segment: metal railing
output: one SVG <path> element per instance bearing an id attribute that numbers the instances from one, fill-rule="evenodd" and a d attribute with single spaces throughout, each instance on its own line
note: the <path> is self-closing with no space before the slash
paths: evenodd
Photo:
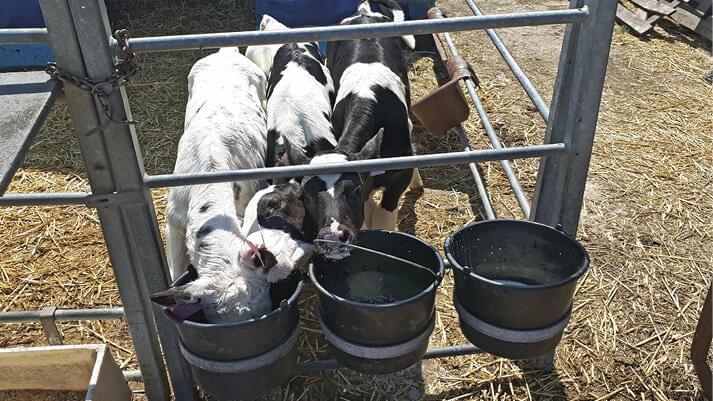
<path id="1" fill-rule="evenodd" d="M 141 371 L 126 373 L 132 379 L 143 378 L 149 400 L 168 400 L 172 391 L 177 401 L 193 400 L 195 393 L 190 374 L 178 351 L 178 338 L 174 328 L 161 314 L 153 314 L 147 294 L 165 289 L 169 284 L 166 263 L 149 188 L 177 186 L 216 182 L 436 166 L 448 164 L 469 164 L 488 218 L 496 218 L 485 185 L 474 163 L 499 160 L 521 208 L 532 219 L 552 225 L 561 222 L 566 232 L 575 234 L 588 167 L 611 38 L 616 0 L 571 0 L 570 9 L 489 15 L 483 15 L 473 0 L 464 0 L 475 16 L 364 25 L 305 28 L 282 31 L 238 32 L 131 38 L 128 45 L 136 52 L 153 52 L 312 41 L 328 41 L 413 34 L 444 33 L 452 53 L 458 53 L 448 33 L 483 28 L 547 124 L 544 145 L 503 147 L 488 118 L 472 81 L 466 79 L 465 86 L 475 105 L 493 149 L 471 150 L 463 127 L 455 128 L 465 151 L 323 165 L 296 166 L 190 174 L 145 175 L 133 125 L 109 124 L 92 136 L 78 135 L 92 193 L 67 192 L 63 193 L 9 194 L 0 197 L 0 206 L 19 205 L 85 205 L 99 208 L 99 217 L 124 307 L 94 310 L 55 310 L 53 317 L 58 320 L 127 318 Z M 47 28 L 17 29 L 0 29 L 0 44 L 51 44 L 59 67 L 71 74 L 99 81 L 111 76 L 117 43 L 110 35 L 103 1 L 39 0 Z M 567 24 L 550 110 L 493 29 L 544 24 Z M 91 94 L 69 87 L 64 87 L 76 132 L 87 132 L 105 123 L 105 117 Z M 532 207 L 508 160 L 528 157 L 542 157 Z M 117 119 L 132 120 L 125 91 L 114 91 L 108 98 Z M 481 352 L 470 344 L 428 350 L 426 358 L 471 354 Z M 0 312 L 0 323 L 42 320 L 39 312 Z M 297 371 L 306 374 L 337 367 L 335 360 L 304 362 Z"/>
<path id="2" fill-rule="evenodd" d="M 572 23 L 585 21 L 589 16 L 588 8 L 585 6 L 580 8 L 561 10 L 552 10 L 494 15 L 452 18 L 440 20 L 420 20 L 388 23 L 300 28 L 276 31 L 258 31 L 200 34 L 135 38 L 128 41 L 133 51 L 144 52 L 170 51 L 239 46 L 246 46 L 300 42 L 348 40 L 369 37 L 387 37 L 473 30 L 478 29 Z"/>
<path id="3" fill-rule="evenodd" d="M 549 116 L 549 108 L 537 90 L 515 60 L 510 52 L 494 30 L 489 28 L 485 30 L 486 33 L 515 77 L 520 82 L 521 86 L 525 91 L 546 123 Z M 482 13 L 473 0 L 464 0 L 473 13 L 477 16 L 482 16 Z"/>
<path id="4" fill-rule="evenodd" d="M 58 309 L 53 312 L 53 320 L 58 321 L 75 321 L 84 320 L 88 321 L 95 320 L 115 320 L 124 318 L 124 310 L 121 306 L 114 308 L 73 309 Z M 39 322 L 43 317 L 41 311 L 8 311 L 0 313 L 0 324 L 32 322 Z"/>
<path id="5" fill-rule="evenodd" d="M 9 44 L 9 45 L 24 44 L 48 44 L 49 42 L 48 33 L 46 28 L 0 28 L 0 45 L 4 45 Z"/>

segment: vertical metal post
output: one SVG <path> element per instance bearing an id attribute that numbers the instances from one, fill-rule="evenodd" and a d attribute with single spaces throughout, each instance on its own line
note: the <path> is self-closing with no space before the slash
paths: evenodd
<path id="1" fill-rule="evenodd" d="M 571 0 L 570 8 L 588 6 L 590 15 L 585 22 L 570 24 L 566 27 L 544 143 L 564 142 L 570 151 L 564 157 L 544 157 L 540 163 L 530 219 L 553 226 L 561 224 L 564 231 L 575 237 L 577 229 L 588 172 L 612 36 L 617 0 Z M 554 351 L 530 361 L 539 368 L 550 370 L 553 365 Z"/>
<path id="2" fill-rule="evenodd" d="M 166 373 L 166 364 L 170 373 L 176 400 L 194 400 L 195 392 L 190 373 L 178 350 L 178 336 L 171 324 L 160 314 L 154 316 L 147 293 L 163 290 L 168 284 L 168 270 L 150 192 L 144 188 L 142 159 L 133 126 L 114 124 L 90 134 L 86 133 L 107 121 L 100 106 L 90 93 L 66 84 L 64 89 L 73 122 L 80 144 L 90 186 L 94 194 L 131 191 L 138 193 L 137 202 L 113 205 L 98 209 L 103 234 L 108 248 L 134 346 L 144 380 L 146 393 L 150 401 L 169 400 L 171 391 Z M 103 2 L 99 0 L 74 1 L 62 0 L 41 0 L 41 6 L 58 67 L 68 73 L 98 81 L 105 80 L 113 74 L 114 56 L 110 48 L 109 24 Z M 115 120 L 132 119 L 125 90 L 120 88 L 113 92 L 109 100 Z M 165 366 L 157 334 L 157 328 L 162 340 L 166 362 Z"/>
<path id="3" fill-rule="evenodd" d="M 560 223 L 566 233 L 576 235 L 591 155 L 611 41 L 617 0 L 571 0 L 570 8 L 587 5 L 590 15 L 586 21 L 568 25 L 565 31 L 550 115 L 544 143 L 564 142 L 569 150 L 567 155 L 560 157 L 545 157 L 540 163 L 531 216 L 531 220 L 554 226 Z"/>

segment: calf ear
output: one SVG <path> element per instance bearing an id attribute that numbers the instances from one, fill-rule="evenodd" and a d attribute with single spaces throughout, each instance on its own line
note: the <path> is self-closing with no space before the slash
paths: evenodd
<path id="1" fill-rule="evenodd" d="M 202 306 L 199 301 L 190 291 L 187 285 L 172 287 L 164 291 L 150 295 L 150 299 L 157 304 L 168 307 L 169 310 L 172 315 L 180 319 L 185 319 L 202 310 Z"/>
<path id="2" fill-rule="evenodd" d="M 408 49 L 413 50 L 415 49 L 415 45 L 416 45 L 415 41 L 415 37 L 412 35 L 405 35 L 401 37 L 403 42 L 406 46 Z"/>
<path id="3" fill-rule="evenodd" d="M 286 184 L 286 186 L 292 195 L 296 197 L 296 198 L 300 198 L 302 195 L 302 188 L 300 184 L 296 181 L 292 180 Z"/>
<path id="4" fill-rule="evenodd" d="M 357 155 L 356 159 L 360 160 L 364 160 L 375 159 L 380 158 L 380 150 L 383 137 L 384 128 L 380 128 L 376 134 L 369 140 L 361 151 Z"/>
<path id="5" fill-rule="evenodd" d="M 300 146 L 292 145 L 287 139 L 283 137 L 285 152 L 287 159 L 290 165 L 296 165 L 309 164 L 311 159 Z"/>
<path id="6" fill-rule="evenodd" d="M 315 250 L 313 245 L 309 243 L 301 241 L 297 241 L 298 245 L 293 253 L 292 258 L 295 262 L 295 269 L 301 270 L 305 270 L 312 258 L 314 254 Z"/>
<path id="7" fill-rule="evenodd" d="M 314 155 L 319 153 L 333 150 L 335 147 L 330 141 L 323 137 L 322 137 L 317 140 L 312 142 L 308 146 L 307 157 L 311 159 Z"/>
<path id="8" fill-rule="evenodd" d="M 172 287 L 164 291 L 150 295 L 150 300 L 158 304 L 165 306 L 172 306 L 182 304 L 196 303 L 197 301 L 186 285 L 181 286 Z"/>

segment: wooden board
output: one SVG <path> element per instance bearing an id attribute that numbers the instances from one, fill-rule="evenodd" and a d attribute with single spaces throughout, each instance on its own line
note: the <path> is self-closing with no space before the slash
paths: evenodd
<path id="1" fill-rule="evenodd" d="M 617 4 L 616 18 L 619 22 L 624 24 L 634 30 L 637 34 L 642 35 L 648 32 L 653 28 L 651 24 L 637 16 L 637 15 L 633 13 L 620 4 Z"/>
<path id="2" fill-rule="evenodd" d="M 78 391 L 87 389 L 96 359 L 96 348 L 84 346 L 59 346 L 57 347 L 44 347 L 0 349 L 0 379 L 0 390 L 63 390 Z"/>
<path id="3" fill-rule="evenodd" d="M 713 27 L 711 16 L 703 16 L 704 13 L 685 3 L 681 3 L 676 9 L 674 13 L 670 15 L 673 20 L 683 26 L 695 32 L 711 41 L 711 34 Z"/>
<path id="4" fill-rule="evenodd" d="M 676 10 L 671 6 L 661 1 L 653 0 L 630 0 L 631 2 L 644 9 L 653 13 L 664 15 L 670 15 Z"/>
<path id="5" fill-rule="evenodd" d="M 711 370 L 707 363 L 707 359 L 713 338 L 713 285 L 708 290 L 703 306 L 701 310 L 691 347 L 691 357 L 704 392 L 709 399 L 713 399 L 713 382 Z"/>
<path id="6" fill-rule="evenodd" d="M 71 345 L 25 348 L 0 349 L 0 390 L 43 390 L 66 391 L 86 391 L 86 401 L 131 401 L 131 392 L 119 368 L 104 344 Z"/>
<path id="7" fill-rule="evenodd" d="M 701 12 L 703 16 L 708 15 L 710 15 L 713 7 L 713 0 L 697 0 L 696 2 L 695 9 Z"/>
<path id="8" fill-rule="evenodd" d="M 54 102 L 56 96 L 59 92 L 59 86 L 43 71 L 33 71 L 31 72 L 12 72 L 0 73 L 0 103 L 2 107 L 2 113 L 0 113 L 0 153 L 0 196 L 4 193 L 13 177 L 15 172 L 22 162 L 35 136 Z"/>

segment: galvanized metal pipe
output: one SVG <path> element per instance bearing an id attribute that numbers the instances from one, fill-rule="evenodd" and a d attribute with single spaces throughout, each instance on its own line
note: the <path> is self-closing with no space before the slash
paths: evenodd
<path id="1" fill-rule="evenodd" d="M 468 355 L 483 353 L 483 351 L 471 344 L 463 344 L 437 348 L 427 350 L 427 351 L 422 359 L 430 359 Z M 328 370 L 337 369 L 343 367 L 339 362 L 334 359 L 328 359 L 326 360 L 320 360 L 305 362 L 298 364 L 296 368 L 296 373 L 299 375 L 313 375 Z"/>
<path id="2" fill-rule="evenodd" d="M 491 220 L 496 218 L 496 216 L 483 179 L 475 164 L 476 163 L 469 163 L 469 167 L 474 179 L 484 210 L 487 219 Z M 462 124 L 459 124 L 456 128 L 461 143 L 465 151 L 471 151 L 470 144 Z"/>
<path id="3" fill-rule="evenodd" d="M 119 320 L 124 318 L 124 311 L 123 307 L 116 307 L 114 308 L 73 309 L 57 309 L 54 314 L 54 320 L 58 321 L 103 320 Z M 0 312 L 0 323 L 4 324 L 13 323 L 36 322 L 40 322 L 40 311 L 13 311 L 9 312 Z"/>
<path id="4" fill-rule="evenodd" d="M 503 159 L 512 159 L 560 155 L 567 152 L 565 144 L 558 144 L 536 145 L 495 149 L 490 149 L 462 152 L 442 153 L 413 156 L 408 156 L 315 165 L 305 165 L 221 171 L 216 172 L 156 175 L 146 176 L 144 181 L 147 188 L 169 187 L 246 180 L 262 180 L 270 178 L 283 178 L 320 175 L 337 174 L 345 172 L 362 172 L 392 170 L 420 167 L 426 167 L 469 163 L 479 161 L 491 161 Z"/>
<path id="5" fill-rule="evenodd" d="M 84 192 L 51 192 L 49 193 L 38 193 L 22 194 L 6 193 L 0 197 L 0 207 L 7 206 L 27 206 L 50 205 L 85 205 L 90 199 L 91 194 Z"/>
<path id="6" fill-rule="evenodd" d="M 0 45 L 38 44 L 49 44 L 49 39 L 46 28 L 2 28 L 0 31 Z"/>
<path id="7" fill-rule="evenodd" d="M 404 35 L 413 35 L 492 28 L 527 26 L 583 22 L 587 20 L 589 12 L 587 7 L 562 10 L 552 10 L 496 15 L 451 18 L 439 20 L 419 20 L 389 23 L 301 28 L 277 31 L 251 31 L 133 38 L 129 40 L 130 47 L 137 52 L 152 52 L 240 46 L 275 44 L 314 41 L 331 41 L 355 39 L 370 37 L 390 37 Z"/>
<path id="8" fill-rule="evenodd" d="M 549 116 L 549 107 L 545 102 L 537 90 L 515 60 L 507 48 L 493 29 L 485 29 L 486 33 L 516 78 L 519 82 L 546 123 Z M 465 0 L 466 4 L 470 7 L 474 15 L 479 16 L 483 15 L 474 0 Z"/>
<path id="9" fill-rule="evenodd" d="M 125 380 L 128 382 L 143 382 L 143 378 L 140 370 L 136 369 L 138 370 L 126 370 L 122 372 Z"/>
<path id="10" fill-rule="evenodd" d="M 503 149 L 502 145 L 490 121 L 486 111 L 476 91 L 472 80 L 468 79 L 464 79 L 464 83 L 469 94 L 475 106 L 481 120 L 483 127 L 490 142 L 494 149 Z M 530 202 L 521 185 L 509 161 L 505 159 L 501 159 L 500 164 L 507 178 L 520 207 L 527 219 L 530 213 Z M 450 52 L 454 55 L 459 55 L 458 51 L 448 32 L 443 34 Z"/>

